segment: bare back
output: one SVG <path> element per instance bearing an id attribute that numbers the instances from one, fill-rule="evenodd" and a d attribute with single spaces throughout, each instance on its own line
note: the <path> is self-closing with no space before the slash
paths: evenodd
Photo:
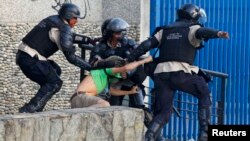
<path id="1" fill-rule="evenodd" d="M 85 77 L 82 82 L 78 85 L 77 92 L 81 91 L 86 92 L 87 96 L 88 95 L 96 96 L 97 94 L 97 89 L 95 84 L 91 75 L 89 75 Z"/>

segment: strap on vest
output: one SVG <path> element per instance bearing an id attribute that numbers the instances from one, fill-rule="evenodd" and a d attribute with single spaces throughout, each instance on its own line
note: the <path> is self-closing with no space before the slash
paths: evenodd
<path id="1" fill-rule="evenodd" d="M 30 47 L 24 43 L 21 43 L 18 47 L 18 49 L 28 54 L 32 57 L 37 56 L 39 60 L 47 61 L 46 60 L 48 59 L 40 54 L 38 53 L 40 52 L 38 52 L 34 49 Z"/>

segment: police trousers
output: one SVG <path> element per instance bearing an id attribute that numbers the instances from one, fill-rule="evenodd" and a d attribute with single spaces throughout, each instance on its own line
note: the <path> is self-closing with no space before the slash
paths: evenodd
<path id="1" fill-rule="evenodd" d="M 54 61 L 50 60 L 44 61 L 38 60 L 38 58 L 36 56 L 32 57 L 26 53 L 21 51 L 18 51 L 16 59 L 17 66 L 18 64 L 20 68 L 27 78 L 37 83 L 41 86 L 38 93 L 36 95 L 40 97 L 42 97 L 48 92 L 54 91 L 55 92 L 59 91 L 63 82 L 62 81 L 60 78 L 61 70 L 60 68 Z"/>
<path id="2" fill-rule="evenodd" d="M 176 90 L 182 91 L 190 94 L 197 98 L 198 98 L 198 104 L 199 108 L 206 108 L 210 107 L 211 103 L 210 96 L 210 91 L 208 87 L 208 85 L 203 77 L 196 74 L 192 74 L 186 73 L 183 71 L 180 71 L 176 72 L 171 72 L 155 74 L 155 80 L 154 78 L 156 90 L 154 115 L 156 116 L 153 118 L 164 123 L 168 122 L 172 112 L 172 107 L 174 96 Z"/>

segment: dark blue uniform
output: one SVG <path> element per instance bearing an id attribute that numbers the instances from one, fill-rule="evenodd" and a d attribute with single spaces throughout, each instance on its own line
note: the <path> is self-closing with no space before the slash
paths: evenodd
<path id="1" fill-rule="evenodd" d="M 189 93 L 198 98 L 199 102 L 198 105 L 199 107 L 198 114 L 200 126 L 200 134 L 203 138 L 207 130 L 207 125 L 209 124 L 210 112 L 209 108 L 211 104 L 210 97 L 210 91 L 207 83 L 205 78 L 200 75 L 201 73 L 199 69 L 190 69 L 186 70 L 185 66 L 191 67 L 194 62 L 195 57 L 197 49 L 203 48 L 202 42 L 195 46 L 190 40 L 190 34 L 192 34 L 195 39 L 208 41 L 206 40 L 214 38 L 219 38 L 217 35 L 219 31 L 217 30 L 206 28 L 201 26 L 194 31 L 191 31 L 192 27 L 199 25 L 188 20 L 182 19 L 184 20 L 178 20 L 172 24 L 168 26 L 161 28 L 160 41 L 156 36 L 156 35 L 143 42 L 137 49 L 132 52 L 128 58 L 129 61 L 132 61 L 139 56 L 143 54 L 152 48 L 158 47 L 160 51 L 158 61 L 158 65 L 155 71 L 154 79 L 156 91 L 156 107 L 154 113 L 155 115 L 150 125 L 146 134 L 146 141 L 153 141 L 158 135 L 164 125 L 164 124 L 168 122 L 172 112 L 172 104 L 174 96 L 175 91 L 179 90 L 185 92 Z M 170 64 L 176 66 L 171 70 Z M 167 65 L 167 67 L 163 67 Z"/>
<path id="2" fill-rule="evenodd" d="M 64 54 L 67 60 L 71 63 L 81 68 L 89 70 L 92 66 L 86 62 L 78 56 L 75 55 L 75 50 L 73 46 L 74 41 L 74 37 L 71 31 L 71 27 L 67 24 L 57 15 L 55 15 L 44 19 L 29 32 L 22 40 L 23 43 L 20 45 L 19 50 L 17 54 L 16 61 L 23 73 L 30 79 L 40 85 L 40 88 L 35 97 L 32 98 L 28 104 L 19 109 L 20 112 L 33 112 L 42 111 L 46 103 L 55 93 L 59 91 L 61 87 L 63 82 L 60 78 L 61 70 L 60 68 L 54 61 L 45 59 L 52 55 L 60 49 Z M 58 29 L 59 35 L 58 40 L 53 42 L 51 39 L 50 32 L 52 32 L 52 29 Z M 81 40 L 87 44 L 87 37 Z M 30 50 L 35 51 L 35 55 L 30 54 Z M 28 47 L 29 51 L 26 51 Z"/>

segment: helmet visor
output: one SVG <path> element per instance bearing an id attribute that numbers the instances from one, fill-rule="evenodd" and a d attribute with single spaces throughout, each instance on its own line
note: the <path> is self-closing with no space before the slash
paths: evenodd
<path id="1" fill-rule="evenodd" d="M 207 21 L 207 16 L 205 11 L 202 7 L 199 11 L 200 16 L 199 20 L 198 20 L 200 24 L 205 24 Z"/>
<path id="2" fill-rule="evenodd" d="M 113 32 L 119 32 L 126 31 L 129 26 L 127 22 L 122 19 L 118 18 L 115 18 L 111 20 L 107 26 L 106 29 Z"/>

